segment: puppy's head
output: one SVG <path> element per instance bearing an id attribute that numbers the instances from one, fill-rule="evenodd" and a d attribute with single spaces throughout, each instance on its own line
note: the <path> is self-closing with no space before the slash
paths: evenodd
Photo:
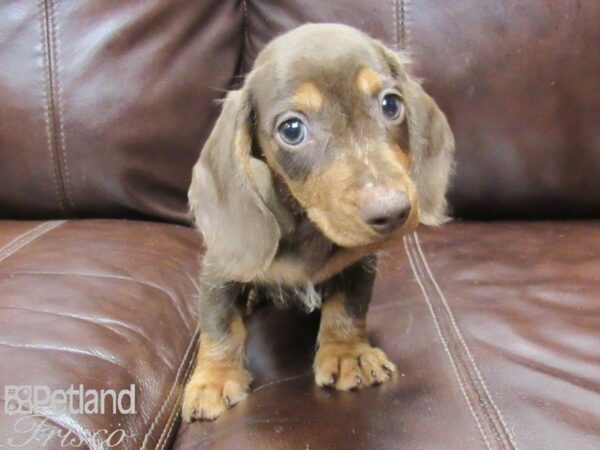
<path id="1" fill-rule="evenodd" d="M 455 142 L 444 114 L 406 70 L 406 60 L 356 29 L 340 25 L 304 25 L 272 41 L 260 54 L 242 89 L 227 95 L 222 113 L 196 165 L 189 195 L 198 226 L 204 234 L 208 249 L 207 256 L 225 275 L 246 282 L 271 265 L 281 233 L 289 226 L 289 219 L 273 188 L 273 176 L 278 177 L 311 220 L 327 238 L 342 247 L 357 247 L 381 244 L 411 230 L 419 223 L 438 224 L 446 220 L 445 196 Z"/>

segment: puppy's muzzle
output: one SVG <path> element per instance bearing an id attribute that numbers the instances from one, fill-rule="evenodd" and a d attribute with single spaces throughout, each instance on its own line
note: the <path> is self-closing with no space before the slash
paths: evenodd
<path id="1" fill-rule="evenodd" d="M 365 223 L 378 233 L 383 234 L 388 234 L 403 226 L 406 222 L 410 214 L 411 206 L 409 198 L 404 190 L 386 188 L 381 186 L 366 188 L 361 197 L 360 210 L 361 217 Z"/>

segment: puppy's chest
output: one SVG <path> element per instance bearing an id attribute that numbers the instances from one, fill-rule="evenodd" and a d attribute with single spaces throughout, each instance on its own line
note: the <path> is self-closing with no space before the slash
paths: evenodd
<path id="1" fill-rule="evenodd" d="M 293 232 L 287 235 L 280 241 L 278 251 L 272 263 L 255 281 L 262 292 L 278 306 L 299 305 L 309 312 L 320 307 L 322 299 L 333 284 L 326 282 L 339 273 L 346 267 L 357 261 L 365 255 L 365 251 L 344 249 L 336 246 L 319 232 L 313 225 L 306 221 L 297 225 Z"/>
<path id="2" fill-rule="evenodd" d="M 344 269 L 364 256 L 364 252 L 339 248 L 329 244 L 308 241 L 301 244 L 290 246 L 282 246 L 270 266 L 260 277 L 259 282 L 263 284 L 277 285 L 294 288 L 299 287 L 304 287 L 309 284 L 316 285 L 325 281 L 336 275 Z"/>
<path id="3" fill-rule="evenodd" d="M 258 285 L 269 292 L 268 296 L 283 304 L 290 303 L 286 300 L 295 297 L 309 310 L 319 307 L 323 289 L 327 285 L 326 281 L 338 274 L 346 267 L 357 261 L 367 253 L 363 250 L 357 249 L 345 249 L 335 245 L 331 240 L 327 239 L 319 229 L 304 215 L 297 215 L 291 220 L 295 223 L 291 230 L 281 238 L 276 255 L 270 266 L 253 281 Z"/>
<path id="4" fill-rule="evenodd" d="M 346 267 L 357 261 L 365 255 L 361 252 L 342 249 L 337 249 L 317 264 L 315 260 L 303 256 L 302 252 L 286 252 L 277 256 L 269 268 L 256 283 L 267 299 L 271 300 L 276 305 L 280 307 L 287 307 L 291 305 L 297 305 L 309 312 L 321 307 L 323 299 L 328 297 L 336 285 L 334 277 Z"/>

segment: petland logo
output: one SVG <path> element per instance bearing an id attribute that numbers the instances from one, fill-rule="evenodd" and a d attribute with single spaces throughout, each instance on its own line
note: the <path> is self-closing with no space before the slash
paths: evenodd
<path id="1" fill-rule="evenodd" d="M 66 390 L 51 390 L 48 386 L 40 385 L 19 386 L 15 385 L 5 385 L 4 394 L 5 414 L 16 415 L 36 414 L 42 411 L 66 412 L 72 414 L 103 414 L 108 413 L 117 414 L 135 414 L 135 385 L 131 384 L 129 388 L 118 392 L 112 389 L 101 390 L 85 389 L 83 385 L 76 386 L 72 385 Z"/>

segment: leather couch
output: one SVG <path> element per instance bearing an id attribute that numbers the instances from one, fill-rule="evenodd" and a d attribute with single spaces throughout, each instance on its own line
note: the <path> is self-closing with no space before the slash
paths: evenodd
<path id="1" fill-rule="evenodd" d="M 0 4 L 0 381 L 3 388 L 0 412 L 0 446 L 28 448 L 109 448 L 103 432 L 127 432 L 117 448 L 234 449 L 600 449 L 600 224 L 600 105 L 600 2 L 589 0 L 336 0 L 122 0 L 8 0 Z M 248 364 L 256 378 L 250 398 L 213 422 L 181 425 L 178 414 L 183 385 L 192 365 L 198 338 L 195 296 L 203 242 L 190 226 L 185 200 L 193 163 L 220 109 L 216 101 L 246 73 L 258 51 L 275 35 L 308 21 L 348 23 L 415 57 L 414 69 L 448 115 L 457 140 L 457 168 L 450 196 L 456 221 L 436 229 L 420 229 L 382 257 L 369 324 L 371 336 L 399 366 L 399 376 L 390 384 L 352 394 L 317 389 L 310 373 L 318 315 L 264 307 L 247 319 L 250 333 Z M 53 391 L 81 385 L 95 389 L 125 389 L 134 384 L 136 414 L 75 414 L 62 409 L 34 407 L 29 416 L 8 413 L 8 386 L 46 386 Z"/>

